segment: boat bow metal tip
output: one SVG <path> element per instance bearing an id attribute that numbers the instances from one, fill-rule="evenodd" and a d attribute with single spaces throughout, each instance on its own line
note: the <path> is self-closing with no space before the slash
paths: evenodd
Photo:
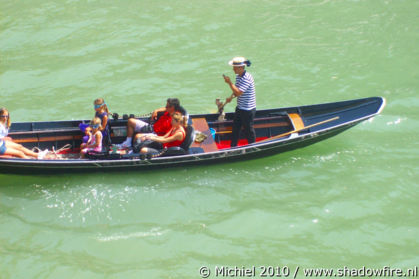
<path id="1" fill-rule="evenodd" d="M 381 97 L 382 101 L 382 104 L 377 112 L 377 114 L 381 114 L 382 111 L 386 105 L 387 102 L 385 97 Z"/>

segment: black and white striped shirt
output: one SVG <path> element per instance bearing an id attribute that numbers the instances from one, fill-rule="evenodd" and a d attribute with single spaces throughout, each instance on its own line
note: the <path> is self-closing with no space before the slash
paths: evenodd
<path id="1" fill-rule="evenodd" d="M 235 84 L 238 89 L 244 93 L 242 95 L 238 97 L 237 101 L 237 105 L 239 109 L 244 110 L 251 110 L 255 108 L 256 108 L 256 100 L 255 89 L 254 80 L 251 74 L 246 71 L 245 71 L 243 75 L 244 76 L 236 75 L 236 82 Z"/>

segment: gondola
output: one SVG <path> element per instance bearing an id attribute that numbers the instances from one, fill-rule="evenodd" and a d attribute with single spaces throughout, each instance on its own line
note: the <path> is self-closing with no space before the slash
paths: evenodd
<path id="1" fill-rule="evenodd" d="M 256 142 L 248 145 L 242 134 L 238 147 L 231 148 L 230 143 L 232 127 L 233 113 L 226 113 L 224 119 L 220 119 L 219 114 L 198 114 L 189 116 L 186 145 L 174 150 L 166 150 L 156 156 L 146 156 L 142 154 L 128 152 L 124 154 L 113 148 L 109 148 L 97 154 L 90 154 L 89 158 L 81 159 L 77 157 L 83 134 L 78 127 L 81 122 L 88 123 L 87 119 L 83 120 L 13 123 L 8 135 L 16 142 L 21 144 L 30 149 L 35 148 L 57 150 L 64 146 L 72 146 L 68 149 L 60 151 L 57 158 L 40 160 L 11 158 L 6 156 L 0 156 L 0 173 L 25 173 L 36 174 L 41 173 L 109 171 L 121 171 L 151 169 L 163 169 L 169 167 L 183 167 L 203 164 L 218 163 L 264 157 L 273 155 L 310 145 L 336 135 L 352 127 L 361 122 L 379 114 L 385 106 L 385 99 L 380 96 L 361 99 L 305 106 L 258 110 L 255 117 Z M 127 118 L 115 118 L 110 121 L 111 132 L 110 141 L 114 144 L 120 143 L 125 139 Z M 199 143 L 193 139 L 197 133 L 203 133 L 205 140 Z"/>

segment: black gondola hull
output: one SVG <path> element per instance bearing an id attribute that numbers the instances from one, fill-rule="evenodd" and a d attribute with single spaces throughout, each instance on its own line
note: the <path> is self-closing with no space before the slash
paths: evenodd
<path id="1" fill-rule="evenodd" d="M 10 158 L 0 158 L 0 172 L 5 173 L 27 173 L 31 174 L 52 173 L 87 172 L 100 171 L 104 172 L 115 171 L 139 171 L 153 169 L 163 169 L 169 167 L 187 167 L 206 164 L 215 164 L 266 157 L 304 147 L 332 137 L 381 112 L 385 104 L 385 99 L 378 97 L 334 103 L 309 106 L 258 111 L 256 117 L 267 119 L 271 117 L 282 117 L 273 115 L 280 115 L 284 113 L 299 113 L 306 127 L 337 116 L 339 119 L 288 136 L 270 140 L 260 141 L 253 144 L 232 148 L 228 148 L 207 152 L 177 156 L 161 157 L 143 160 L 137 157 L 108 160 L 88 160 L 84 159 L 66 160 L 29 160 Z M 74 135 L 80 135 L 75 126 L 81 121 L 66 121 L 67 132 L 62 133 L 52 130 L 57 128 L 46 125 L 41 136 L 50 137 L 54 134 L 56 139 L 62 139 L 56 135 L 73 136 L 73 143 L 77 145 Z M 205 118 L 211 128 L 222 125 L 227 126 L 228 121 L 232 118 L 232 114 L 227 114 L 227 122 L 217 122 L 215 114 L 199 115 L 191 116 L 192 119 Z M 20 130 L 16 130 L 15 135 L 31 136 L 29 127 L 27 123 L 19 124 Z M 38 146 L 47 145 L 53 143 L 57 146 L 70 142 L 67 140 L 53 142 L 38 141 Z M 119 120 L 113 123 L 114 127 L 122 127 L 126 124 Z M 279 122 L 268 121 L 275 129 L 280 129 Z M 266 137 L 266 131 L 261 128 L 259 132 Z M 40 139 L 41 129 L 37 129 L 36 133 Z M 122 139 L 123 137 L 114 136 L 114 139 Z M 269 124 L 261 124 L 262 128 Z M 269 134 L 274 128 L 269 128 Z"/>

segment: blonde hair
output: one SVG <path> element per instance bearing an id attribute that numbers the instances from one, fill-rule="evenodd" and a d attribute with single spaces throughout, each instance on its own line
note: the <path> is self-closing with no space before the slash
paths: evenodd
<path id="1" fill-rule="evenodd" d="M 99 129 L 101 126 L 101 119 L 99 117 L 95 117 L 91 120 L 90 124 L 93 125 L 99 125 Z"/>
<path id="2" fill-rule="evenodd" d="M 6 112 L 7 112 L 9 116 L 7 120 L 6 124 L 7 128 L 6 126 L 7 130 L 11 125 L 10 115 L 9 111 L 5 108 L 0 108 L 0 115 L 2 115 Z"/>
<path id="3" fill-rule="evenodd" d="M 179 112 L 175 112 L 172 116 L 172 117 L 175 121 L 179 123 L 184 127 L 188 126 L 187 125 L 187 118 L 184 116 Z"/>
<path id="4" fill-rule="evenodd" d="M 109 110 L 103 98 L 99 98 L 95 99 L 94 103 L 95 105 L 99 105 L 103 104 L 104 108 L 105 111 L 109 114 L 110 114 Z"/>

